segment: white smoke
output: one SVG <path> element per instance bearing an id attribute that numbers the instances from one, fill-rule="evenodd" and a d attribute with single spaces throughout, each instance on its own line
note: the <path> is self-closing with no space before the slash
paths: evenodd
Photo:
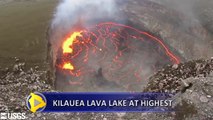
<path id="1" fill-rule="evenodd" d="M 91 22 L 93 22 L 99 19 L 105 19 L 103 18 L 110 19 L 114 19 L 115 15 L 118 13 L 116 9 L 116 5 L 114 1 L 115 0 L 63 0 L 59 5 L 57 8 L 56 13 L 52 22 L 52 27 L 64 27 L 65 29 L 69 29 L 74 25 L 80 22 L 83 22 L 80 24 L 86 25 Z"/>
<path id="2" fill-rule="evenodd" d="M 53 60 L 56 60 L 57 53 L 59 48 L 60 48 L 61 43 L 66 35 L 70 33 L 77 26 L 83 27 L 87 27 L 89 25 L 96 24 L 99 22 L 103 22 L 103 20 L 110 21 L 114 21 L 118 14 L 121 16 L 121 14 L 118 10 L 116 5 L 115 0 L 63 0 L 58 5 L 52 21 L 51 28 L 50 42 L 53 52 L 52 50 L 53 56 L 52 54 Z"/>

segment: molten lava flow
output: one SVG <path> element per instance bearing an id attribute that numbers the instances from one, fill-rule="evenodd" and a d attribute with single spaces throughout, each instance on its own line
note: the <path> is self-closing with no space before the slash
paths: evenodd
<path id="1" fill-rule="evenodd" d="M 121 84 L 127 84 L 130 79 L 138 82 L 145 78 L 144 76 L 149 76 L 150 71 L 154 71 L 160 67 L 166 64 L 178 64 L 181 62 L 164 43 L 162 40 L 152 35 L 147 32 L 139 30 L 130 26 L 125 25 L 111 22 L 107 22 L 105 23 L 101 23 L 92 27 L 79 31 L 73 32 L 68 38 L 63 41 L 62 48 L 63 52 L 58 54 L 62 54 L 60 61 L 58 66 L 63 66 L 59 68 L 67 71 L 74 79 L 78 79 L 77 83 L 87 79 L 91 75 L 97 74 L 97 71 L 100 67 L 104 72 L 104 77 L 108 80 L 116 81 L 120 80 L 125 81 Z M 76 80 L 74 81 L 70 81 L 70 83 L 76 83 Z"/>
<path id="2" fill-rule="evenodd" d="M 66 39 L 63 43 L 62 50 L 63 48 L 63 54 L 69 54 L 67 53 L 71 54 L 73 51 L 73 46 L 74 42 L 77 42 L 76 38 L 79 36 L 83 36 L 81 34 L 81 30 L 80 32 L 76 32 L 72 33 L 70 37 Z M 70 61 L 67 61 L 67 63 L 64 63 L 63 68 L 63 69 L 70 70 L 74 70 L 74 67 Z"/>
<path id="3" fill-rule="evenodd" d="M 70 70 L 74 70 L 74 66 L 70 63 L 65 63 L 64 62 L 63 69 Z"/>
<path id="4" fill-rule="evenodd" d="M 75 39 L 79 36 L 81 36 L 81 32 L 75 32 L 71 34 L 71 36 L 64 41 L 63 45 L 62 49 L 63 47 L 63 53 L 72 53 L 73 51 L 73 47 L 72 49 L 73 43 L 77 40 Z"/>

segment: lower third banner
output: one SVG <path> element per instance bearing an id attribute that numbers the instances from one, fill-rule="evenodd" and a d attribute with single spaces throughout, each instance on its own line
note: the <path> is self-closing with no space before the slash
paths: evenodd
<path id="1" fill-rule="evenodd" d="M 101 92 L 93 93 L 74 93 L 46 92 L 42 93 L 36 92 L 34 92 L 29 95 L 26 101 L 28 109 L 33 112 L 165 112 L 172 111 L 172 102 L 171 97 L 174 95 L 167 93 L 141 93 L 137 92 L 129 93 L 131 92 L 113 93 L 99 93 Z"/>

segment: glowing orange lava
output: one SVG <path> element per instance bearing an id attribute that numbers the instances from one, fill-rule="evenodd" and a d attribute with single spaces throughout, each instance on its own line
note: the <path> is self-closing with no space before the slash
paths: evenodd
<path id="1" fill-rule="evenodd" d="M 73 51 L 73 45 L 75 41 L 76 43 L 77 39 L 75 39 L 79 36 L 83 36 L 81 34 L 81 30 L 80 32 L 75 32 L 70 35 L 71 36 L 67 38 L 63 43 L 62 50 L 63 48 L 63 54 L 69 53 L 70 55 Z M 70 70 L 74 70 L 74 67 L 70 61 L 63 64 L 63 69 Z"/>
<path id="2" fill-rule="evenodd" d="M 107 79 L 112 80 L 124 80 L 133 79 L 137 82 L 142 80 L 144 77 L 148 76 L 145 69 L 156 70 L 160 66 L 165 64 L 163 63 L 174 64 L 179 64 L 180 62 L 179 58 L 174 54 L 160 38 L 156 37 L 149 33 L 129 26 L 117 23 L 109 22 L 104 22 L 91 27 L 83 29 L 80 31 L 75 31 L 70 34 L 68 38 L 65 39 L 62 45 L 62 55 L 58 64 L 59 67 L 79 81 L 75 81 L 71 80 L 69 84 L 75 85 L 82 84 L 82 80 L 88 79 L 84 76 L 96 74 L 97 66 L 105 66 L 105 74 Z M 150 59 L 152 60 L 149 62 L 145 62 Z M 159 60 L 153 60 L 157 58 Z M 136 54 L 131 54 L 131 52 L 134 53 Z M 137 55 L 143 56 L 141 57 Z"/>
<path id="3" fill-rule="evenodd" d="M 83 36 L 81 34 L 81 30 L 80 32 L 75 32 L 71 34 L 71 36 L 64 41 L 63 45 L 62 49 L 63 47 L 63 53 L 72 53 L 73 52 L 73 48 L 72 47 L 75 40 L 76 42 L 76 38 L 79 36 Z"/>
<path id="4" fill-rule="evenodd" d="M 74 70 L 74 66 L 70 63 L 64 63 L 63 68 L 64 69 L 70 70 Z"/>

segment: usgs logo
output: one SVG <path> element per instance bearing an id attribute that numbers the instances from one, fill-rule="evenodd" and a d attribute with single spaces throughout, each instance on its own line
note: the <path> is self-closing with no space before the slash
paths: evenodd
<path id="1" fill-rule="evenodd" d="M 17 120 L 26 119 L 27 118 L 25 114 L 26 113 L 0 113 L 0 120 Z"/>

